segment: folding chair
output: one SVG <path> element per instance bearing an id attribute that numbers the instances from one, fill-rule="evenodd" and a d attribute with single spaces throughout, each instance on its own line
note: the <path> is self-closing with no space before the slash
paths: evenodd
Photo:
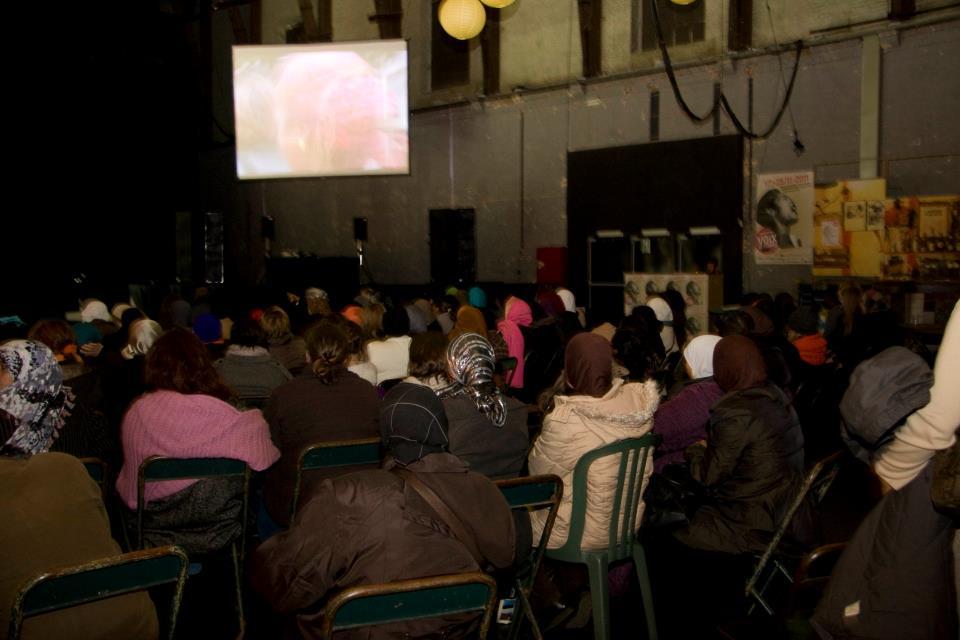
<path id="1" fill-rule="evenodd" d="M 380 464 L 382 459 L 382 442 L 380 438 L 365 438 L 363 439 L 318 442 L 308 445 L 302 449 L 298 461 L 291 503 L 290 520 L 292 522 L 298 508 L 303 472 L 313 470 L 346 466 L 370 464 Z"/>
<path id="2" fill-rule="evenodd" d="M 390 583 L 349 587 L 332 596 L 326 605 L 322 637 L 330 639 L 336 631 L 396 622 L 440 617 L 452 614 L 483 611 L 478 638 L 486 638 L 497 599 L 497 589 L 495 581 L 489 576 L 481 572 L 461 573 L 398 581 Z"/>
<path id="3" fill-rule="evenodd" d="M 241 521 L 241 533 L 238 539 L 231 544 L 231 552 L 235 581 L 235 591 L 241 636 L 245 629 L 245 620 L 242 593 L 242 568 L 245 557 L 245 546 L 248 515 L 251 472 L 249 466 L 243 461 L 227 458 L 171 458 L 160 456 L 151 456 L 141 463 L 138 473 L 137 516 L 137 549 L 143 549 L 143 517 L 146 504 L 145 497 L 145 488 L 147 483 L 161 481 L 241 477 L 243 482 L 243 491 Z"/>
<path id="4" fill-rule="evenodd" d="M 776 574 L 782 575 L 791 585 L 794 580 L 793 574 L 785 565 L 780 553 L 783 540 L 790 527 L 794 517 L 804 502 L 809 499 L 812 505 L 817 505 L 822 501 L 837 475 L 843 452 L 837 451 L 820 460 L 809 469 L 798 493 L 785 514 L 763 553 L 757 561 L 753 571 L 745 586 L 745 596 L 754 601 L 749 604 L 748 614 L 753 612 L 758 603 L 768 615 L 774 615 L 774 610 L 764 597 Z M 767 568 L 772 565 L 772 570 Z"/>
<path id="5" fill-rule="evenodd" d="M 13 604 L 9 629 L 9 639 L 19 639 L 24 620 L 34 616 L 144 590 L 164 584 L 174 583 L 168 637 L 173 638 L 183 589 L 187 576 L 188 559 L 183 550 L 175 545 L 142 551 L 138 551 L 73 566 L 45 571 L 25 582 L 16 594 Z"/>
<path id="6" fill-rule="evenodd" d="M 80 459 L 90 476 L 97 484 L 100 488 L 105 504 L 107 503 L 108 489 L 108 476 L 109 468 L 106 462 L 98 458 L 92 457 L 86 457 Z"/>
<path id="7" fill-rule="evenodd" d="M 529 602 L 529 596 L 543 555 L 551 533 L 563 492 L 563 480 L 555 475 L 540 475 L 520 478 L 501 480 L 496 482 L 511 508 L 531 511 L 545 508 L 549 510 L 540 539 L 523 563 L 518 562 L 518 572 L 515 578 L 515 587 L 518 603 L 514 610 L 508 639 L 512 640 L 519 635 L 523 618 L 529 620 L 535 640 L 542 640 L 542 635 Z"/>
<path id="8" fill-rule="evenodd" d="M 642 481 L 647 463 L 652 464 L 653 451 L 662 439 L 658 434 L 648 434 L 642 437 L 626 439 L 600 447 L 583 455 L 578 461 L 574 470 L 572 506 L 568 538 L 562 548 L 545 550 L 547 557 L 563 561 L 584 564 L 588 567 L 594 623 L 594 639 L 599 640 L 610 639 L 610 625 L 608 587 L 608 568 L 611 563 L 632 557 L 641 589 L 649 639 L 655 640 L 657 636 L 654 608 L 644 549 L 636 536 L 638 507 L 642 496 Z M 598 550 L 582 550 L 581 545 L 585 523 L 588 473 L 591 465 L 597 460 L 609 456 L 619 456 L 618 476 L 608 534 L 608 548 Z"/>

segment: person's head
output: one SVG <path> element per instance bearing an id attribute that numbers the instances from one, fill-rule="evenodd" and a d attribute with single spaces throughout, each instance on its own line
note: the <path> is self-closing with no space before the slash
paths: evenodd
<path id="1" fill-rule="evenodd" d="M 610 342 L 599 336 L 592 333 L 582 333 L 571 338 L 566 347 L 564 361 L 565 366 L 564 370 L 567 385 L 575 395 L 588 395 L 594 397 L 601 397 L 609 391 L 612 381 L 613 352 Z"/>
<path id="2" fill-rule="evenodd" d="M 290 322 L 288 314 L 279 306 L 274 305 L 267 308 L 260 317 L 260 325 L 266 335 L 268 340 L 279 340 L 290 334 Z"/>
<path id="3" fill-rule="evenodd" d="M 193 322 L 193 331 L 203 344 L 218 344 L 223 342 L 222 325 L 220 319 L 210 313 L 205 313 L 197 315 Z"/>
<path id="4" fill-rule="evenodd" d="M 428 380 L 439 376 L 446 377 L 447 373 L 447 339 L 442 333 L 435 331 L 430 331 L 413 336 L 410 346 L 408 371 L 409 375 L 420 380 Z"/>
<path id="5" fill-rule="evenodd" d="M 34 340 L 11 340 L 0 345 L 0 436 L 4 441 L 0 455 L 32 455 L 48 451 L 72 405 L 73 397 L 69 390 L 63 386 L 63 374 L 50 347 Z"/>
<path id="6" fill-rule="evenodd" d="M 78 361 L 76 338 L 72 329 L 66 321 L 58 319 L 44 319 L 36 322 L 29 330 L 27 334 L 28 339 L 37 341 L 42 343 L 52 350 L 58 361 Z"/>
<path id="7" fill-rule="evenodd" d="M 348 352 L 351 360 L 360 362 L 365 360 L 364 338 L 362 330 L 357 324 L 337 315 L 333 315 L 329 318 L 343 329 L 348 341 Z"/>
<path id="8" fill-rule="evenodd" d="M 90 323 L 96 320 L 113 323 L 114 321 L 105 303 L 97 299 L 90 298 L 82 301 L 80 309 L 82 322 Z"/>
<path id="9" fill-rule="evenodd" d="M 231 332 L 231 344 L 243 347 L 266 347 L 268 343 L 267 337 L 260 324 L 260 323 L 247 316 L 242 316 L 233 325 Z"/>
<path id="10" fill-rule="evenodd" d="M 720 316 L 716 323 L 718 332 L 721 337 L 736 335 L 748 336 L 752 334 L 754 330 L 754 325 L 752 317 L 745 311 L 740 309 L 725 312 Z"/>
<path id="11" fill-rule="evenodd" d="M 474 286 L 468 290 L 468 304 L 478 309 L 484 309 L 487 304 L 487 299 L 486 294 L 481 288 Z"/>
<path id="12" fill-rule="evenodd" d="M 568 312 L 576 313 L 576 303 L 575 296 L 571 290 L 561 287 L 556 290 L 556 293 L 563 303 L 565 311 Z"/>
<path id="13" fill-rule="evenodd" d="M 682 294 L 674 289 L 668 289 L 660 294 L 670 307 L 672 313 L 674 330 L 676 337 L 678 346 L 681 347 L 686 341 L 686 313 L 685 315 L 686 303 Z"/>
<path id="14" fill-rule="evenodd" d="M 769 228 L 778 234 L 787 233 L 790 227 L 798 221 L 799 217 L 797 207 L 791 198 L 778 189 L 770 189 L 760 199 L 757 206 L 757 223 Z"/>
<path id="15" fill-rule="evenodd" d="M 161 325 L 155 321 L 145 318 L 141 318 L 133 322 L 128 329 L 128 339 L 127 344 L 121 353 L 126 359 L 132 359 L 138 356 L 145 356 L 156 341 L 163 332 Z"/>
<path id="16" fill-rule="evenodd" d="M 379 422 L 381 436 L 386 447 L 395 460 L 400 464 L 405 466 L 417 461 L 429 454 L 446 452 L 448 448 L 448 421 L 440 398 L 428 387 L 407 383 L 400 383 L 388 392 L 381 403 Z"/>
<path id="17" fill-rule="evenodd" d="M 331 313 L 331 309 L 329 303 L 327 293 L 321 289 L 312 287 L 305 290 L 305 297 L 307 308 L 307 313 L 312 316 L 319 315 L 325 315 Z"/>
<path id="18" fill-rule="evenodd" d="M 360 319 L 360 326 L 367 340 L 379 338 L 384 334 L 385 310 L 384 306 L 378 303 L 374 303 L 367 306 L 357 307 L 357 313 Z M 404 311 L 405 318 L 408 324 L 409 322 Z"/>
<path id="19" fill-rule="evenodd" d="M 482 413 L 497 427 L 501 427 L 505 424 L 507 411 L 505 402 L 494 381 L 495 355 L 493 348 L 485 337 L 475 333 L 463 333 L 451 341 L 446 351 L 446 366 L 450 377 L 459 388 L 472 398 L 478 410 Z"/>
<path id="20" fill-rule="evenodd" d="M 310 369 L 317 378 L 325 384 L 333 384 L 345 370 L 346 362 L 350 354 L 349 340 L 346 333 L 338 323 L 328 322 L 319 322 L 308 330 L 305 335 L 307 354 Z"/>
<path id="21" fill-rule="evenodd" d="M 726 393 L 745 390 L 762 385 L 767 379 L 767 370 L 763 356 L 759 348 L 753 340 L 744 336 L 733 335 L 721 339 L 715 346 L 713 356 L 713 376 L 718 385 Z"/>
<path id="22" fill-rule="evenodd" d="M 704 334 L 692 339 L 683 350 L 684 361 L 688 376 L 694 380 L 713 376 L 713 357 L 716 346 L 721 340 L 720 336 Z"/>
<path id="23" fill-rule="evenodd" d="M 629 371 L 631 380 L 645 380 L 649 378 L 655 373 L 664 354 L 663 345 L 658 333 L 651 332 L 645 328 L 641 330 L 630 328 L 625 328 L 622 323 L 621 328 L 617 329 L 611 341 L 615 360 Z"/>
<path id="24" fill-rule="evenodd" d="M 464 333 L 475 333 L 485 337 L 487 336 L 487 325 L 483 313 L 478 309 L 474 307 L 465 305 L 459 308 L 456 317 L 455 325 L 448 335 L 448 339 L 452 340 L 460 335 Z"/>
<path id="25" fill-rule="evenodd" d="M 404 308 L 400 306 L 394 306 L 383 315 L 383 333 L 388 337 L 396 337 L 408 335 L 410 331 L 409 318 Z"/>
<path id="26" fill-rule="evenodd" d="M 819 317 L 811 307 L 805 306 L 799 308 L 792 312 L 788 318 L 787 323 L 788 337 L 792 340 L 801 337 L 817 334 L 819 331 Z"/>
<path id="27" fill-rule="evenodd" d="M 199 394 L 212 396 L 224 400 L 230 399 L 231 391 L 220 378 L 213 364 L 207 349 L 197 336 L 185 329 L 175 328 L 158 337 L 146 355 L 144 375 L 147 388 L 151 390 L 167 390 L 189 395 Z"/>
<path id="28" fill-rule="evenodd" d="M 719 262 L 716 257 L 710 257 L 706 259 L 704 272 L 708 274 L 715 274 L 719 272 Z"/>
<path id="29" fill-rule="evenodd" d="M 772 336 L 775 330 L 775 326 L 771 317 L 762 311 L 756 306 L 751 306 L 747 307 L 742 307 L 741 311 L 750 317 L 752 324 L 752 331 L 751 335 L 760 336 Z"/>
<path id="30" fill-rule="evenodd" d="M 504 309 L 505 309 L 504 317 L 508 320 L 513 322 L 520 326 L 529 326 L 533 321 L 532 311 L 528 303 L 518 297 L 512 296 L 507 299 Z"/>

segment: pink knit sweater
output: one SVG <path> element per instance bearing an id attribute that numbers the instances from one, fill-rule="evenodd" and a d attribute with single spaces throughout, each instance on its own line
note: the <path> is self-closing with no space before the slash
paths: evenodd
<path id="1" fill-rule="evenodd" d="M 254 470 L 266 469 L 281 456 L 272 442 L 268 427 L 259 410 L 239 411 L 230 405 L 214 397 L 203 395 L 186 395 L 171 391 L 156 391 L 144 395 L 134 402 L 125 414 L 121 428 L 124 460 L 116 485 L 118 493 L 129 508 L 136 509 L 138 469 L 143 460 L 153 455 L 184 458 L 197 457 L 223 457 L 243 460 Z M 185 480 L 150 483 L 146 488 L 146 501 L 156 500 L 176 493 L 197 482 Z"/>

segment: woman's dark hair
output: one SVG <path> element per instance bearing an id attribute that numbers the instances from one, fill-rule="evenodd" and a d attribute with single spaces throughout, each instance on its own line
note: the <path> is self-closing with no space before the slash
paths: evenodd
<path id="1" fill-rule="evenodd" d="M 349 355 L 349 340 L 346 333 L 342 327 L 332 322 L 322 321 L 306 331 L 305 339 L 307 350 L 311 360 L 310 367 L 316 377 L 324 384 L 332 384 L 345 370 L 345 363 Z"/>
<path id="2" fill-rule="evenodd" d="M 685 312 L 686 304 L 682 294 L 675 290 L 669 289 L 659 294 L 667 303 L 670 307 L 673 318 L 673 327 L 677 345 L 681 350 L 686 341 L 686 316 Z"/>
<path id="3" fill-rule="evenodd" d="M 231 330 L 231 344 L 237 345 L 243 347 L 267 347 L 268 341 L 266 333 L 258 322 L 247 316 L 243 316 L 235 322 Z"/>
<path id="4" fill-rule="evenodd" d="M 355 323 L 348 320 L 339 315 L 333 315 L 329 317 L 331 322 L 341 327 L 345 333 L 348 340 L 348 355 L 364 355 L 364 347 L 363 332 L 360 326 Z"/>
<path id="5" fill-rule="evenodd" d="M 184 394 L 196 394 L 207 395 L 226 400 L 230 398 L 231 392 L 221 379 L 213 364 L 207 349 L 203 344 L 191 331 L 181 328 L 173 328 L 158 338 L 147 354 L 145 360 L 145 380 L 147 388 L 151 390 L 169 390 Z"/>
<path id="6" fill-rule="evenodd" d="M 447 351 L 447 339 L 441 332 L 429 331 L 412 337 L 409 353 L 409 375 L 422 380 L 447 373 L 446 355 Z"/>
<path id="7" fill-rule="evenodd" d="M 383 315 L 383 328 L 384 334 L 388 337 L 395 337 L 407 335 L 410 331 L 409 317 L 405 309 L 401 306 L 394 306 Z"/>
<path id="8" fill-rule="evenodd" d="M 630 371 L 630 379 L 640 381 L 648 379 L 657 371 L 660 359 L 654 346 L 654 341 L 659 344 L 661 354 L 664 348 L 658 334 L 651 336 L 647 332 L 621 328 L 616 331 L 611 342 L 614 352 L 614 359 Z"/>
<path id="9" fill-rule="evenodd" d="M 33 340 L 40 342 L 48 347 L 56 354 L 63 354 L 65 349 L 68 345 L 76 343 L 76 337 L 70 326 L 66 321 L 58 319 L 42 319 L 33 324 L 27 334 L 27 338 Z"/>
<path id="10" fill-rule="evenodd" d="M 721 337 L 733 335 L 741 335 L 748 336 L 752 334 L 754 330 L 754 323 L 750 315 L 743 311 L 739 310 L 734 310 L 722 314 L 716 322 L 718 333 Z"/>

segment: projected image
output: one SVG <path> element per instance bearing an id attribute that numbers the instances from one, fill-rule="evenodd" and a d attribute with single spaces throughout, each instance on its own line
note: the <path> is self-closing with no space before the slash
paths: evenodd
<path id="1" fill-rule="evenodd" d="M 237 46 L 233 47 L 234 91 L 238 178 L 243 179 L 374 174 L 405 174 L 409 172 L 408 157 L 407 51 L 405 40 L 282 46 Z"/>

